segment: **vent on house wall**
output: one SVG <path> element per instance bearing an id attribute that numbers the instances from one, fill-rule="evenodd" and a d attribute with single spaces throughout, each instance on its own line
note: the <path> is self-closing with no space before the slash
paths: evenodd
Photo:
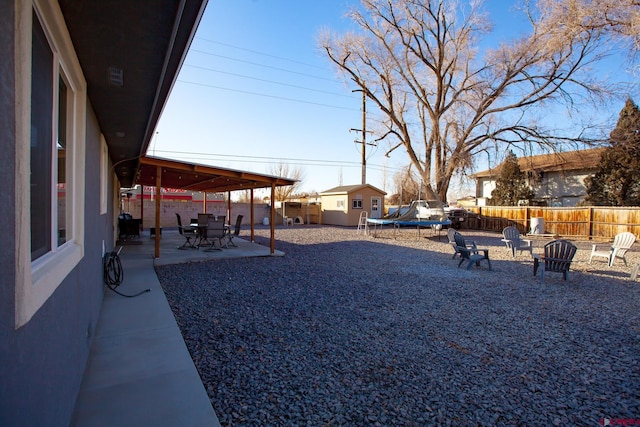
<path id="1" fill-rule="evenodd" d="M 108 79 L 109 83 L 111 86 L 122 87 L 123 85 L 123 71 L 120 67 L 110 66 L 108 69 Z"/>

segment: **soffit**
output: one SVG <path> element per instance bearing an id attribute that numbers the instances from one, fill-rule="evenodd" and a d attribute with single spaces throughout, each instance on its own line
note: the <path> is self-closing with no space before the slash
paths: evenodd
<path id="1" fill-rule="evenodd" d="M 109 153 L 114 165 L 114 170 L 123 186 L 132 186 L 138 162 L 138 157 L 146 152 L 156 125 L 206 5 L 207 0 L 107 0 L 91 1 L 83 0 L 58 0 L 87 83 L 89 100 L 109 149 Z"/>

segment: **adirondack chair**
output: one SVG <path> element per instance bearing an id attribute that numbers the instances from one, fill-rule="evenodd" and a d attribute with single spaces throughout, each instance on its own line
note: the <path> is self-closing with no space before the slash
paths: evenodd
<path id="1" fill-rule="evenodd" d="M 535 276 L 540 265 L 542 266 L 541 275 L 541 279 L 544 284 L 544 277 L 545 271 L 552 272 L 558 272 L 563 273 L 564 280 L 567 281 L 569 277 L 569 269 L 576 252 L 577 248 L 574 244 L 566 240 L 555 240 L 548 243 L 544 246 L 544 255 L 542 256 L 535 254 L 534 257 L 534 276 Z"/>
<path id="2" fill-rule="evenodd" d="M 626 253 L 632 246 L 636 240 L 636 236 L 630 232 L 624 232 L 616 235 L 612 244 L 609 250 L 597 250 L 597 244 L 592 245 L 592 252 L 589 261 L 590 265 L 593 257 L 600 257 L 607 258 L 609 267 L 611 267 L 616 258 L 621 258 L 627 266 Z"/>
<path id="3" fill-rule="evenodd" d="M 478 249 L 474 243 L 472 248 L 470 248 L 464 238 L 460 233 L 456 232 L 454 235 L 454 239 L 456 243 L 456 250 L 460 255 L 460 261 L 457 267 L 460 267 L 465 260 L 468 261 L 467 268 L 469 270 L 474 263 L 478 266 L 480 265 L 480 261 L 486 260 L 488 265 L 489 270 L 491 270 L 491 263 L 489 257 L 489 249 Z"/>
<path id="4" fill-rule="evenodd" d="M 503 235 L 503 239 L 500 240 L 505 243 L 506 247 L 512 252 L 514 259 L 516 256 L 517 251 L 527 251 L 532 256 L 532 241 L 528 239 L 522 239 L 520 233 L 517 228 L 512 226 L 508 226 L 502 230 Z"/>
<path id="5" fill-rule="evenodd" d="M 460 233 L 456 230 L 450 227 L 447 232 L 448 242 L 452 247 L 454 251 L 452 259 L 456 259 L 456 256 L 461 255 L 461 250 L 458 249 L 458 245 L 455 239 L 455 235 Z M 466 250 L 467 249 L 471 250 L 473 253 L 477 253 L 477 249 L 476 245 L 474 241 L 467 240 L 465 239 Z"/>

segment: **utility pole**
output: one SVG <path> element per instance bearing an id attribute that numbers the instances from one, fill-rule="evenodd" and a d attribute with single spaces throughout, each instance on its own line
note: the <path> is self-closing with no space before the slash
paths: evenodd
<path id="1" fill-rule="evenodd" d="M 353 131 L 361 131 L 362 135 L 362 140 L 360 141 L 362 145 L 362 175 L 361 180 L 362 185 L 366 185 L 366 98 L 364 90 L 360 89 L 356 89 L 351 92 L 362 92 L 362 129 L 350 129 Z"/>

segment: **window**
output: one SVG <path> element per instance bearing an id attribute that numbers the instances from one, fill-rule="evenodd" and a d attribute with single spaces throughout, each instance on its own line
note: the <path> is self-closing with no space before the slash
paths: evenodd
<path id="1" fill-rule="evenodd" d="M 69 142 L 67 133 L 69 116 L 67 111 L 69 104 L 68 99 L 69 93 L 62 69 L 54 74 L 54 56 L 37 16 L 34 11 L 32 19 L 32 70 L 31 93 L 30 195 L 31 209 L 31 260 L 36 260 L 67 241 L 67 236 L 72 234 L 67 224 L 68 204 L 66 193 L 67 185 L 66 178 L 70 175 L 66 168 L 70 165 L 66 160 Z M 53 85 L 54 79 L 58 80 L 57 85 Z M 55 129 L 51 123 L 56 123 Z"/>
<path id="2" fill-rule="evenodd" d="M 51 250 L 51 218 L 49 214 L 51 210 L 52 168 L 52 140 L 53 128 L 51 119 L 53 114 L 52 96 L 53 92 L 53 56 L 46 37 L 37 17 L 34 12 L 32 18 L 32 62 L 31 103 L 30 183 L 31 227 L 31 261 L 39 258 Z"/>
<path id="3" fill-rule="evenodd" d="M 100 184 L 101 188 L 100 193 L 100 214 L 106 214 L 108 205 L 109 172 L 109 163 L 108 148 L 105 139 L 103 135 L 101 135 L 100 140 L 101 149 L 100 168 Z"/>
<path id="4" fill-rule="evenodd" d="M 17 69 L 16 97 L 23 102 L 16 102 L 16 144 L 18 148 L 16 182 L 22 193 L 29 196 L 16 201 L 16 222 L 19 239 L 16 284 L 16 328 L 25 324 L 46 301 L 83 257 L 84 201 L 84 161 L 86 102 L 86 85 L 57 3 L 42 0 L 18 3 L 20 7 L 15 60 Z"/>
<path id="5" fill-rule="evenodd" d="M 362 200 L 360 199 L 353 199 L 352 204 L 352 208 L 355 209 L 362 209 Z"/>
<path id="6" fill-rule="evenodd" d="M 337 199 L 336 206 L 338 208 L 344 208 L 345 204 L 343 199 L 339 199 L 338 201 Z"/>

